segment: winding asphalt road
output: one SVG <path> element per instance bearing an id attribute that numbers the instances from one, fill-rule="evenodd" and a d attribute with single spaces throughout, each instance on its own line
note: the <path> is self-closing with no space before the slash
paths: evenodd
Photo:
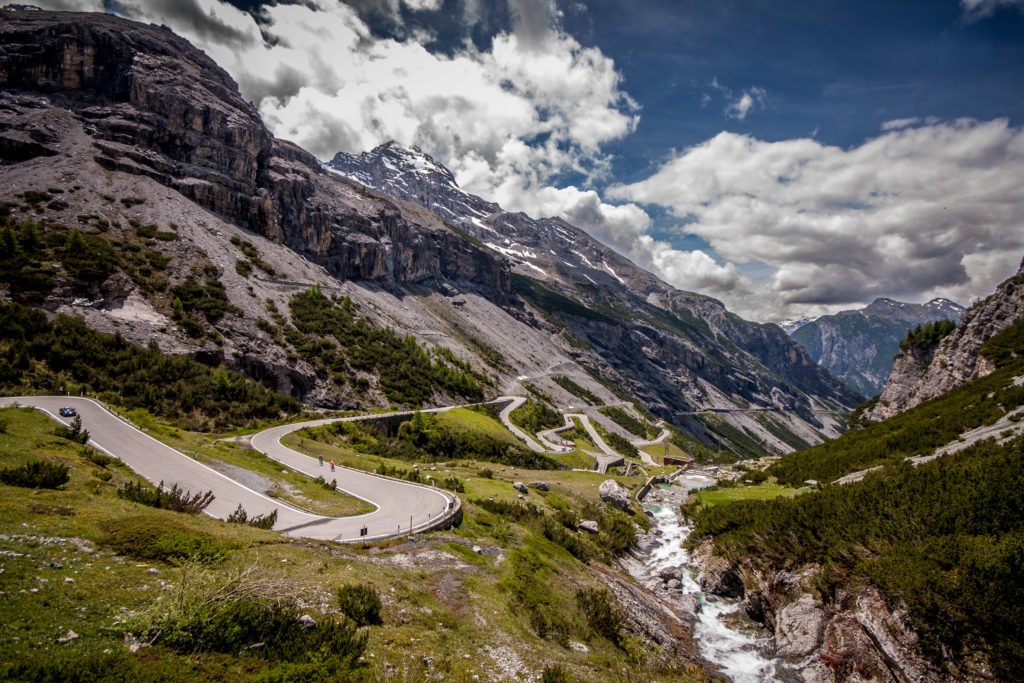
<path id="1" fill-rule="evenodd" d="M 338 489 L 372 503 L 378 509 L 367 514 L 342 518 L 319 515 L 294 507 L 249 488 L 149 436 L 91 399 L 55 396 L 0 397 L 0 407 L 16 405 L 38 408 L 58 422 L 68 423 L 58 415 L 61 406 L 73 406 L 81 416 L 83 427 L 89 431 L 91 445 L 117 458 L 154 484 L 161 482 L 168 488 L 175 484 L 191 492 L 212 491 L 216 497 L 206 511 L 209 515 L 224 519 L 240 505 L 252 516 L 279 511 L 275 529 L 294 537 L 341 541 L 377 540 L 433 527 L 441 518 L 457 509 L 461 502 L 453 494 L 426 486 L 386 478 L 340 467 L 333 474 L 325 465 L 322 469 L 313 458 L 295 452 L 279 444 L 281 436 L 296 430 L 337 420 L 321 420 L 275 427 L 253 436 L 254 447 L 294 469 L 314 477 L 337 478 Z"/>

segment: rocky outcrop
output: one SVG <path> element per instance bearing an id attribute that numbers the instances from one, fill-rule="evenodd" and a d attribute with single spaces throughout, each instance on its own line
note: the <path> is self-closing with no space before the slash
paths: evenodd
<path id="1" fill-rule="evenodd" d="M 1024 260 L 1016 275 L 1000 285 L 994 294 L 972 306 L 964 315 L 954 331 L 939 342 L 938 346 L 929 348 L 912 347 L 897 357 L 888 383 L 875 406 L 865 412 L 864 417 L 870 420 L 883 420 L 948 392 L 965 383 L 990 374 L 995 368 L 992 362 L 981 354 L 981 347 L 987 340 L 1005 330 L 1024 317 Z"/>
<path id="2" fill-rule="evenodd" d="M 886 383 L 892 368 L 893 360 L 899 351 L 899 344 L 909 330 L 920 324 L 942 320 L 958 321 L 965 309 L 953 302 L 945 299 L 935 299 L 925 304 L 913 304 L 880 297 L 863 309 L 846 311 L 821 317 L 806 323 L 790 333 L 792 338 L 805 348 L 813 361 L 819 364 L 864 396 L 877 396 Z"/>
<path id="3" fill-rule="evenodd" d="M 631 500 L 629 490 L 619 484 L 614 480 L 609 479 L 604 481 L 600 484 L 598 492 L 601 500 L 610 505 L 624 511 L 629 511 Z"/>
<path id="4" fill-rule="evenodd" d="M 796 673 L 802 680 L 825 683 L 841 681 L 873 681 L 891 683 L 919 683 L 961 680 L 985 680 L 984 665 L 978 665 L 978 671 L 941 671 L 921 655 L 917 648 L 918 641 L 905 612 L 890 606 L 874 587 L 863 584 L 843 589 L 824 603 L 818 588 L 821 568 L 811 564 L 796 571 L 780 570 L 764 573 L 748 562 L 733 562 L 714 554 L 712 540 L 706 539 L 693 553 L 693 559 L 700 569 L 698 579 L 705 591 L 730 598 L 744 597 L 743 606 L 748 616 L 767 627 L 772 634 L 776 657 L 786 670 Z"/>
<path id="5" fill-rule="evenodd" d="M 311 155 L 292 144 L 273 139 L 253 105 L 243 100 L 230 76 L 204 54 L 165 28 L 142 25 L 105 14 L 80 14 L 6 10 L 0 16 L 0 84 L 7 92 L 40 93 L 74 113 L 94 140 L 94 160 L 104 169 L 149 177 L 232 222 L 295 249 L 342 278 L 378 281 L 387 286 L 418 284 L 437 286 L 449 282 L 506 303 L 514 290 L 505 260 L 463 238 L 431 215 L 353 187 L 327 170 Z M 53 152 L 46 139 L 37 140 L 0 129 L 0 155 L 8 159 Z"/>

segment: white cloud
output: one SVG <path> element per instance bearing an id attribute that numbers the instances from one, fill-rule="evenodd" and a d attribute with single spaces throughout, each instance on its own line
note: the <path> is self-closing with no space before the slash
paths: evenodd
<path id="1" fill-rule="evenodd" d="M 993 15 L 996 11 L 1002 8 L 1006 8 L 1015 7 L 1020 10 L 1024 10 L 1024 0 L 960 0 L 960 4 L 966 21 L 973 21 Z"/>
<path id="2" fill-rule="evenodd" d="M 994 282 L 1012 273 L 1024 252 L 1024 132 L 1001 119 L 987 122 L 962 120 L 913 128 L 900 127 L 850 150 L 831 147 L 810 139 L 769 142 L 726 132 L 680 153 L 646 181 L 610 189 L 608 197 L 664 206 L 686 222 L 685 230 L 706 240 L 726 263 L 767 265 L 774 273 L 764 290 L 765 299 L 756 310 L 748 299 L 722 295 L 736 311 L 764 319 L 787 316 L 807 307 L 833 307 L 869 301 L 877 295 L 918 301 L 940 295 L 965 300 L 988 294 Z"/>
<path id="3" fill-rule="evenodd" d="M 767 93 L 763 88 L 758 87 L 754 87 L 743 91 L 739 97 L 730 102 L 726 109 L 727 116 L 743 121 L 750 111 L 756 107 L 763 108 Z"/>
<path id="4" fill-rule="evenodd" d="M 881 130 L 886 131 L 897 130 L 915 125 L 921 121 L 920 117 L 910 117 L 906 118 L 895 119 L 883 122 L 881 126 Z"/>
<path id="5" fill-rule="evenodd" d="M 726 104 L 724 112 L 727 117 L 739 120 L 745 120 L 748 114 L 755 109 L 763 109 L 768 95 L 767 91 L 762 87 L 754 86 L 742 90 L 738 95 L 730 88 L 722 84 L 715 76 L 708 84 L 711 89 L 721 95 L 725 100 Z M 712 100 L 710 93 L 702 93 L 700 106 L 704 109 Z"/>
<path id="6" fill-rule="evenodd" d="M 414 11 L 437 11 L 441 9 L 444 0 L 402 0 L 405 6 Z"/>

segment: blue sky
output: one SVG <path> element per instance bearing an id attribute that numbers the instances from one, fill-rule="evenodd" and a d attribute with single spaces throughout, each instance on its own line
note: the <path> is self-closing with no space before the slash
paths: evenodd
<path id="1" fill-rule="evenodd" d="M 777 1 L 765 0 L 316 0 L 275 5 L 246 0 L 43 0 L 47 7 L 103 10 L 166 24 L 207 51 L 233 75 L 277 135 L 298 142 L 325 160 L 339 150 L 359 152 L 391 139 L 421 148 L 452 169 L 463 188 L 530 215 L 561 215 L 678 287 L 710 293 L 747 318 L 773 320 L 863 306 L 879 295 L 919 302 L 939 295 L 968 304 L 1017 270 L 1024 248 L 1024 0 Z"/>

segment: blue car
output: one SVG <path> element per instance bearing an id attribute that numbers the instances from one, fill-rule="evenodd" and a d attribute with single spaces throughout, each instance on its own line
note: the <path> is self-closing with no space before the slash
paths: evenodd
<path id="1" fill-rule="evenodd" d="M 59 414 L 63 417 L 73 417 L 77 415 L 77 411 L 71 407 L 66 406 L 59 409 Z"/>

